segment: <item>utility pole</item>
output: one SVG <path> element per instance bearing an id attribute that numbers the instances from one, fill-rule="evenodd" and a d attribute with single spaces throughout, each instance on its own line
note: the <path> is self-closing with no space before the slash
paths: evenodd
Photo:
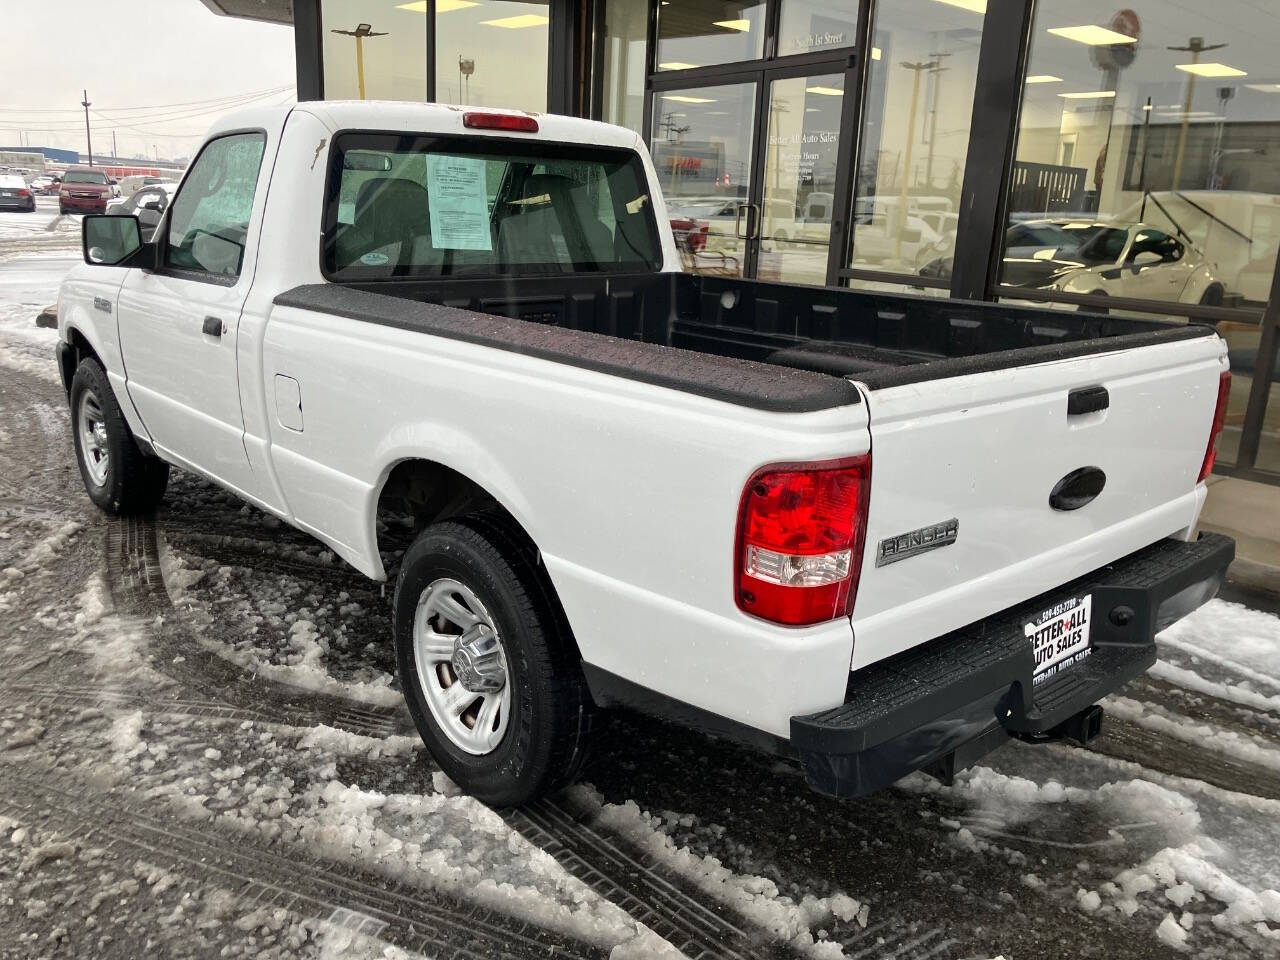
<path id="1" fill-rule="evenodd" d="M 119 157 L 116 141 L 116 132 L 114 128 L 112 131 L 112 157 Z"/>
<path id="2" fill-rule="evenodd" d="M 359 23 L 353 31 L 336 29 L 331 29 L 332 33 L 354 37 L 356 44 L 356 62 L 359 99 L 366 99 L 363 54 L 363 38 L 387 35 L 387 32 L 379 32 L 373 31 L 371 25 L 367 23 Z"/>
<path id="3" fill-rule="evenodd" d="M 1171 186 L 1171 190 L 1178 191 L 1180 184 L 1189 126 L 1189 113 L 1192 107 L 1197 74 L 1189 72 L 1186 94 Z M 1228 45 L 1224 43 L 1207 45 L 1202 37 L 1191 37 L 1186 46 L 1169 46 L 1167 50 L 1192 53 L 1192 66 L 1198 64 L 1202 53 L 1223 48 Z"/>
<path id="4" fill-rule="evenodd" d="M 89 113 L 89 108 L 92 103 L 88 100 L 87 89 L 83 91 L 83 99 L 81 104 L 84 108 L 85 114 L 85 121 L 88 162 L 89 166 L 93 166 L 93 159 Z"/>

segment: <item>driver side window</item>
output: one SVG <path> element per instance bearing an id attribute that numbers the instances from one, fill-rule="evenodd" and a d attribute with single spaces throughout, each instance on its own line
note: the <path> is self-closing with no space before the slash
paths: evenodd
<path id="1" fill-rule="evenodd" d="M 260 165 L 265 146 L 265 136 L 259 132 L 223 136 L 207 144 L 194 163 L 172 203 L 165 257 L 166 267 L 224 278 L 239 276 Z"/>

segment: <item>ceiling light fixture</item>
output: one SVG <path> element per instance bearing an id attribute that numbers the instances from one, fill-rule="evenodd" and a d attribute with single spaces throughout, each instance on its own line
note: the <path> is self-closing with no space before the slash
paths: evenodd
<path id="1" fill-rule="evenodd" d="M 1137 39 L 1097 25 L 1082 25 L 1078 26 L 1053 28 L 1047 29 L 1050 34 L 1066 39 L 1092 46 L 1127 44 L 1135 44 Z"/>
<path id="2" fill-rule="evenodd" d="M 734 20 L 714 21 L 713 25 L 726 29 L 742 32 L 749 32 L 752 26 L 750 21 L 746 19 L 736 19 Z"/>
<path id="3" fill-rule="evenodd" d="M 987 0 L 937 0 L 939 2 L 979 14 L 985 14 L 987 9 Z"/>
<path id="4" fill-rule="evenodd" d="M 478 0 L 436 0 L 435 7 L 437 13 L 449 12 L 479 6 Z M 427 10 L 427 0 L 411 0 L 411 2 L 397 4 L 397 9 L 426 14 Z"/>
<path id="5" fill-rule="evenodd" d="M 549 23 L 549 17 L 533 14 L 524 14 L 480 22 L 483 24 L 506 29 L 518 29 L 542 26 Z"/>
<path id="6" fill-rule="evenodd" d="M 700 65 L 676 61 L 659 63 L 660 69 L 674 70 L 693 69 Z"/>
<path id="7" fill-rule="evenodd" d="M 1201 77 L 1212 78 L 1222 78 L 1247 76 L 1247 72 L 1219 62 L 1206 62 L 1202 63 L 1182 64 L 1175 65 L 1176 69 Z"/>
<path id="8" fill-rule="evenodd" d="M 841 89 L 823 86 L 814 86 L 812 87 L 806 87 L 806 92 L 812 94 L 828 96 L 843 96 L 844 91 Z"/>
<path id="9" fill-rule="evenodd" d="M 662 99 L 668 101 L 693 104 L 702 104 L 719 102 L 713 99 L 694 97 L 682 95 L 663 95 Z"/>
<path id="10" fill-rule="evenodd" d="M 1063 82 L 1063 78 L 1051 75 L 1033 75 L 1027 77 L 1025 83 L 1029 85 L 1034 84 L 1054 83 Z"/>
<path id="11" fill-rule="evenodd" d="M 1117 95 L 1115 91 L 1092 91 L 1090 92 L 1079 92 L 1061 93 L 1057 96 L 1066 99 L 1076 100 L 1113 98 Z"/>
<path id="12" fill-rule="evenodd" d="M 1280 83 L 1266 83 L 1264 84 L 1246 84 L 1248 88 L 1259 92 L 1274 93 L 1280 93 Z"/>

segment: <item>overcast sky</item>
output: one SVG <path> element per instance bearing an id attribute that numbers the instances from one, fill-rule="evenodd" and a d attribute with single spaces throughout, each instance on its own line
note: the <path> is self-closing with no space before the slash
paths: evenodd
<path id="1" fill-rule="evenodd" d="M 84 110 L 79 106 L 84 88 L 89 92 L 94 153 L 110 153 L 113 128 L 121 155 L 152 156 L 157 146 L 161 157 L 184 156 L 197 146 L 211 120 L 254 95 L 254 103 L 287 102 L 295 97 L 292 27 L 225 18 L 211 13 L 200 0 L 58 0 L 52 5 L 22 4 L 5 18 L 5 50 L 0 59 L 0 146 L 27 145 L 75 148 L 85 153 Z"/>

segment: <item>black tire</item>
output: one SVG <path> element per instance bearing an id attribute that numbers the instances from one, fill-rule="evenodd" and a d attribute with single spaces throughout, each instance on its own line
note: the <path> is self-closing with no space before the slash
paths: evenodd
<path id="1" fill-rule="evenodd" d="M 535 548 L 502 517 L 478 515 L 441 522 L 424 528 L 406 552 L 400 567 L 393 604 L 393 624 L 399 677 L 412 718 L 427 748 L 443 772 L 469 794 L 494 806 L 521 805 L 572 783 L 585 761 L 595 714 L 569 627 L 545 572 L 539 569 Z M 512 709 L 502 741 L 487 755 L 476 756 L 457 747 L 432 716 L 419 679 L 413 641 L 414 620 L 420 598 L 429 585 L 444 577 L 465 584 L 487 608 L 505 650 Z"/>
<path id="2" fill-rule="evenodd" d="M 1224 302 L 1225 295 L 1223 287 L 1217 284 L 1211 284 L 1204 292 L 1199 302 L 1201 306 L 1216 307 L 1221 307 Z"/>
<path id="3" fill-rule="evenodd" d="M 77 462 L 88 497 L 102 510 L 114 516 L 151 511 L 160 502 L 167 484 L 169 467 L 167 463 L 143 453 L 137 444 L 118 404 L 104 369 L 96 359 L 87 358 L 80 361 L 72 380 L 70 395 L 73 440 Z M 103 417 L 107 462 L 104 480 L 99 484 L 89 472 L 84 453 L 80 424 L 81 400 L 87 392 L 92 392 Z"/>

